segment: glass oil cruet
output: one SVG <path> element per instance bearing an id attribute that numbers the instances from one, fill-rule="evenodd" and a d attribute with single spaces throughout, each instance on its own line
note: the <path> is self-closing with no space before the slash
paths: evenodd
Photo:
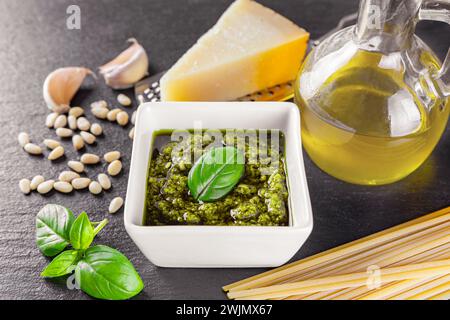
<path id="1" fill-rule="evenodd" d="M 361 0 L 357 25 L 346 28 L 328 37 L 309 54 L 300 71 L 295 86 L 295 100 L 301 111 L 303 145 L 310 157 L 322 170 L 339 179 L 352 183 L 367 185 L 380 185 L 398 181 L 418 168 L 430 154 L 441 137 L 448 119 L 450 106 L 450 49 L 443 65 L 429 47 L 414 34 L 416 23 L 420 20 L 435 20 L 450 23 L 450 0 Z"/>

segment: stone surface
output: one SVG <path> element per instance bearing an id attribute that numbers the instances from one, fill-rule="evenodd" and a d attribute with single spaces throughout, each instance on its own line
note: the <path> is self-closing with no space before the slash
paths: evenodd
<path id="1" fill-rule="evenodd" d="M 42 97 L 42 85 L 47 74 L 56 68 L 66 66 L 85 66 L 94 70 L 126 47 L 125 40 L 135 36 L 149 52 L 151 74 L 169 68 L 183 52 L 191 46 L 201 34 L 210 28 L 231 1 L 207 0 L 170 1 L 162 0 L 136 0 L 124 1 L 116 0 L 76 1 L 81 8 L 82 30 L 66 30 L 66 8 L 75 1 L 64 0 L 1 0 L 0 5 L 0 138 L 2 149 L 0 156 L 0 299 L 88 299 L 86 295 L 76 290 L 68 290 L 63 280 L 50 281 L 41 279 L 38 274 L 49 261 L 37 250 L 34 241 L 35 214 L 47 203 L 60 203 L 78 213 L 84 209 L 97 221 L 109 216 L 111 222 L 101 233 L 96 241 L 117 248 L 127 255 L 134 264 L 144 280 L 146 288 L 136 299 L 224 299 L 221 286 L 263 271 L 262 269 L 167 269 L 157 268 L 147 261 L 127 235 L 123 225 L 123 208 L 114 217 L 107 214 L 109 201 L 116 196 L 125 196 L 132 141 L 128 137 L 129 125 L 124 128 L 108 122 L 95 120 L 91 113 L 87 112 L 87 117 L 91 122 L 99 121 L 104 128 L 104 135 L 98 138 L 96 143 L 85 150 L 101 155 L 110 150 L 121 150 L 124 169 L 119 176 L 112 178 L 113 188 L 96 197 L 87 190 L 66 195 L 53 192 L 45 196 L 37 194 L 23 195 L 18 188 L 19 180 L 41 174 L 47 179 L 56 178 L 66 167 L 67 160 L 79 158 L 80 154 L 73 150 L 70 139 L 62 143 L 67 151 L 65 157 L 52 163 L 42 156 L 30 156 L 21 149 L 17 141 L 17 134 L 22 131 L 28 132 L 33 142 L 40 143 L 46 138 L 56 138 L 55 132 L 45 127 L 44 122 L 48 112 Z M 413 174 L 399 183 L 381 187 L 361 187 L 338 181 L 322 172 L 306 158 L 306 169 L 314 214 L 314 229 L 310 238 L 292 260 L 295 260 L 361 237 L 443 207 L 450 204 L 450 132 L 448 128 L 437 148 L 427 162 Z M 357 1 L 307 0 L 262 1 L 308 30 L 315 39 L 334 26 L 340 17 L 357 9 Z M 421 23 L 418 32 L 442 59 L 448 47 L 450 28 L 442 24 Z M 88 111 L 91 102 L 104 98 L 116 107 L 116 94 L 99 79 L 95 88 L 82 90 L 76 97 L 73 105 L 82 105 Z M 88 176 L 93 177 L 101 171 L 106 171 L 106 164 L 88 167 Z M 136 103 L 126 111 L 131 114 L 136 107 Z M 123 92 L 131 96 L 132 91 Z"/>

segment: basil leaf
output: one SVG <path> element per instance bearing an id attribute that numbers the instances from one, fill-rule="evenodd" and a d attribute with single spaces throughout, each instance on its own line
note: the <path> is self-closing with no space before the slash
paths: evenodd
<path id="1" fill-rule="evenodd" d="M 86 250 L 84 258 L 79 261 L 75 270 L 75 278 L 81 289 L 86 293 L 95 298 L 111 300 L 122 300 L 131 298 L 140 292 L 144 286 L 142 280 L 129 260 L 119 251 L 109 247 L 101 245 L 97 245 Z"/>
<path id="2" fill-rule="evenodd" d="M 83 250 L 88 248 L 92 242 L 94 238 L 94 230 L 90 221 L 86 213 L 87 212 L 82 212 L 76 219 L 73 224 L 70 230 L 70 243 L 74 249 L 81 249 Z"/>
<path id="3" fill-rule="evenodd" d="M 36 220 L 36 244 L 42 253 L 47 256 L 54 256 L 61 252 L 69 243 L 69 235 L 70 229 L 75 218 L 72 212 L 68 208 L 53 204 L 48 204 L 41 209 L 37 215 Z"/>
<path id="4" fill-rule="evenodd" d="M 221 147 L 219 148 L 213 148 L 200 157 L 191 169 L 188 178 L 188 186 L 192 196 L 197 200 L 208 202 L 216 200 L 221 198 L 230 192 L 239 181 L 244 172 L 245 157 L 242 152 L 233 147 Z"/>
<path id="5" fill-rule="evenodd" d="M 49 265 L 42 271 L 41 276 L 44 277 L 59 277 L 71 273 L 75 268 L 76 263 L 79 259 L 79 252 L 75 250 L 68 250 L 63 252 L 53 259 Z"/>

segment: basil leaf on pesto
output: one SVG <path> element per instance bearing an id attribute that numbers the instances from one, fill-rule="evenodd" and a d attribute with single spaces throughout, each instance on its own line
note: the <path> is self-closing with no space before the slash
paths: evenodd
<path id="1" fill-rule="evenodd" d="M 219 199 L 228 194 L 240 180 L 244 172 L 245 164 L 245 157 L 243 153 L 234 147 L 222 147 L 211 149 L 200 157 L 191 169 L 188 176 L 188 186 L 192 196 L 198 201 L 209 202 Z"/>

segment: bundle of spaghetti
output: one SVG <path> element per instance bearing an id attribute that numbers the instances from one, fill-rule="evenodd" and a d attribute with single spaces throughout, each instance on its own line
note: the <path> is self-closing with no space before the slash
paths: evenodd
<path id="1" fill-rule="evenodd" d="M 411 290 L 417 287 L 423 291 L 429 291 L 426 298 L 441 298 L 446 296 L 448 281 L 442 280 L 449 272 L 445 267 L 443 273 L 408 273 L 409 278 L 397 278 L 383 276 L 380 286 L 374 289 L 364 283 L 349 280 L 354 276 L 364 274 L 367 279 L 368 268 L 380 269 L 381 274 L 385 275 L 385 271 L 401 267 L 407 268 L 416 264 L 434 262 L 438 259 L 445 261 L 450 258 L 450 207 L 449 207 L 369 236 L 307 258 L 234 283 L 223 287 L 230 298 L 239 299 L 381 299 L 424 298 L 426 296 L 412 293 L 406 296 L 401 295 L 404 291 Z M 319 283 L 324 280 L 339 276 L 343 279 L 340 284 L 323 286 L 315 286 L 310 284 Z M 434 287 L 426 289 L 430 282 Z M 305 283 L 310 286 L 305 290 Z M 350 285 L 344 287 L 345 282 Z"/>

